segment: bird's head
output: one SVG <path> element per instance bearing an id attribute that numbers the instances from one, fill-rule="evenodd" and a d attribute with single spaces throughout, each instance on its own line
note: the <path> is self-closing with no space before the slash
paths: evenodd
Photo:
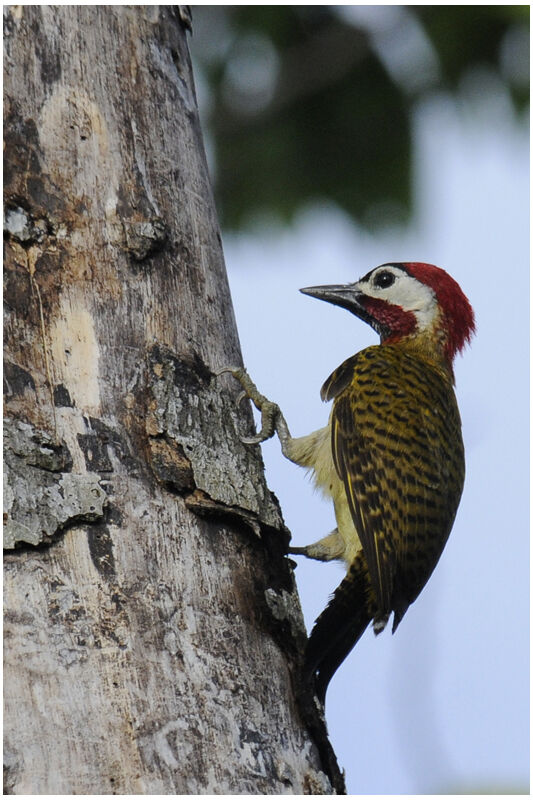
<path id="1" fill-rule="evenodd" d="M 462 350 L 475 332 L 474 314 L 470 304 L 457 282 L 442 269 L 432 265 L 416 262 L 384 264 L 373 269 L 357 282 L 345 285 L 318 286 L 301 289 L 303 293 L 346 308 L 373 327 L 380 336 L 383 344 L 413 341 L 440 353 L 450 367 L 456 354 Z"/>

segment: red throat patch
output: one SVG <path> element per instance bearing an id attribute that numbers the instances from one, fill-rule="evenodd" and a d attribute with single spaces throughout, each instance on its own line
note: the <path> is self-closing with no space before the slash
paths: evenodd
<path id="1" fill-rule="evenodd" d="M 416 318 L 413 312 L 404 310 L 399 306 L 377 298 L 367 296 L 363 299 L 365 308 L 378 323 L 386 328 L 390 331 L 390 335 L 384 341 L 391 343 L 399 340 L 411 334 L 416 330 L 417 322 Z"/>

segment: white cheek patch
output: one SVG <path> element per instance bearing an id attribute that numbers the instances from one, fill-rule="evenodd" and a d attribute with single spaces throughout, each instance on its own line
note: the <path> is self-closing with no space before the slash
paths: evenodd
<path id="1" fill-rule="evenodd" d="M 392 266 L 383 266 L 378 272 L 388 272 L 395 275 L 396 279 L 391 286 L 381 288 L 373 284 L 374 273 L 368 282 L 362 282 L 358 285 L 364 293 L 377 299 L 384 300 L 414 314 L 417 320 L 419 330 L 432 328 L 438 313 L 438 306 L 435 292 L 428 286 L 422 283 L 402 270 Z"/>

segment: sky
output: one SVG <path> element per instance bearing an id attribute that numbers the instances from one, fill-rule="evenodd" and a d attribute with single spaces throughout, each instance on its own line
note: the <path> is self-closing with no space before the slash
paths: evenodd
<path id="1" fill-rule="evenodd" d="M 438 96 L 417 108 L 415 130 L 415 173 L 416 211 L 411 227 L 370 236 L 330 206 L 307 209 L 290 229 L 260 227 L 252 234 L 224 235 L 224 249 L 245 365 L 262 393 L 280 404 L 293 435 L 303 435 L 326 424 L 330 409 L 318 396 L 323 381 L 344 359 L 378 340 L 370 328 L 345 311 L 297 292 L 303 286 L 354 281 L 379 264 L 391 261 L 425 261 L 443 267 L 458 281 L 475 309 L 478 333 L 456 365 L 457 396 L 462 417 L 467 464 L 466 485 L 452 534 L 434 574 L 392 637 L 390 627 L 377 639 L 369 629 L 333 678 L 328 692 L 326 716 L 331 740 L 351 794 L 528 792 L 529 778 L 529 147 L 527 131 L 512 120 L 504 95 L 485 96 L 472 85 L 467 102 L 457 104 Z M 262 445 L 268 483 L 279 499 L 295 545 L 310 544 L 335 527 L 332 506 L 314 491 L 305 471 L 282 457 L 277 439 Z M 308 630 L 345 574 L 341 563 L 326 564 L 299 558 L 296 577 Z"/>

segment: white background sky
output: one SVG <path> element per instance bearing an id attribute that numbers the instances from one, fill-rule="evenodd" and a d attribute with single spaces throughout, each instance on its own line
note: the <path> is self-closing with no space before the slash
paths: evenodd
<path id="1" fill-rule="evenodd" d="M 371 329 L 344 310 L 299 294 L 298 288 L 316 284 L 352 282 L 383 261 L 424 260 L 442 266 L 458 280 L 475 309 L 479 334 L 456 364 L 457 393 L 462 416 L 467 459 L 467 481 L 453 532 L 434 575 L 392 638 L 389 627 L 377 640 L 369 629 L 332 680 L 326 702 L 330 736 L 351 793 L 441 793 L 527 790 L 529 761 L 529 461 L 528 450 L 529 426 L 529 184 L 527 132 L 510 121 L 504 96 L 476 97 L 473 87 L 467 104 L 459 108 L 442 97 L 417 110 L 415 168 L 417 210 L 412 227 L 373 237 L 359 230 L 338 212 L 324 208 L 303 213 L 291 230 L 263 229 L 254 235 L 224 236 L 225 254 L 245 363 L 261 391 L 281 405 L 293 435 L 303 435 L 325 424 L 330 410 L 319 398 L 320 385 L 333 369 L 351 354 L 377 341 Z M 283 459 L 277 440 L 262 445 L 269 485 L 278 497 L 295 544 L 308 544 L 335 527 L 333 509 L 313 489 L 303 470 Z M 298 559 L 297 580 L 308 630 L 343 577 L 343 566 Z"/>

